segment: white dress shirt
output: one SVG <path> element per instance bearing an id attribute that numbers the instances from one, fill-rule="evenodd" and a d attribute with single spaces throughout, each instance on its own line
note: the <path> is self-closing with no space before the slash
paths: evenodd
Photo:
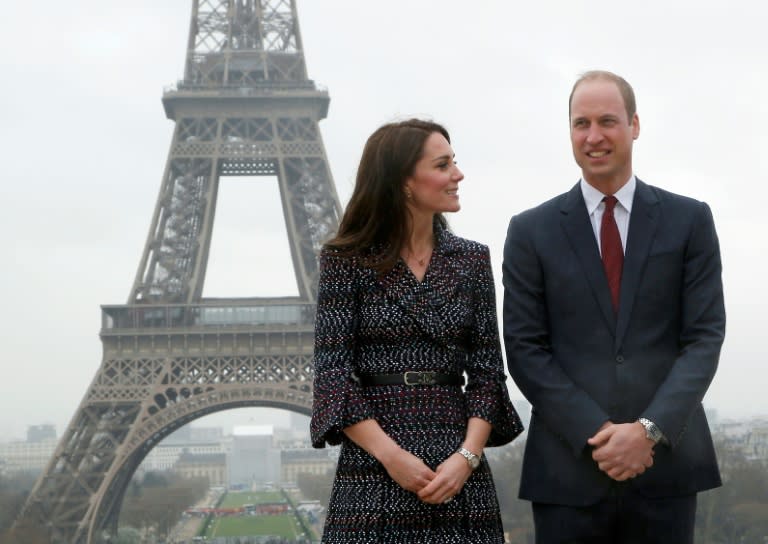
<path id="1" fill-rule="evenodd" d="M 614 195 L 618 201 L 614 209 L 614 216 L 620 235 L 624 252 L 626 252 L 626 248 L 630 215 L 636 186 L 636 179 L 633 174 L 625 185 L 623 185 Z M 603 198 L 610 195 L 605 195 L 589 184 L 582 178 L 580 181 L 580 186 L 590 219 L 598 246 L 601 251 L 600 244 L 600 228 L 605 205 Z"/>

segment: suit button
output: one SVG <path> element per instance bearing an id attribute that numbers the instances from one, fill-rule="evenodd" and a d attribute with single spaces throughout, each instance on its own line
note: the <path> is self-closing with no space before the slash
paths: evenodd
<path id="1" fill-rule="evenodd" d="M 618 355 L 615 360 L 618 364 L 622 364 L 625 360 L 623 356 L 624 355 Z"/>

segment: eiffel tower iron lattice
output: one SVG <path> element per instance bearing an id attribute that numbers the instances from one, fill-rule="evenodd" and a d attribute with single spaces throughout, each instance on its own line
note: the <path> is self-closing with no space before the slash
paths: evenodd
<path id="1" fill-rule="evenodd" d="M 317 123 L 327 115 L 329 95 L 308 79 L 294 0 L 193 0 L 184 79 L 162 96 L 166 114 L 176 125 L 150 230 L 127 305 L 102 306 L 102 363 L 44 472 L 36 484 L 15 526 L 44 528 L 52 543 L 92 544 L 115 532 L 123 496 L 134 472 L 150 450 L 168 434 L 199 417 L 225 409 L 248 406 L 276 407 L 310 415 L 312 396 L 312 352 L 318 249 L 337 227 L 340 208 Z M 276 176 L 299 294 L 292 298 L 204 299 L 202 295 L 221 176 Z"/>

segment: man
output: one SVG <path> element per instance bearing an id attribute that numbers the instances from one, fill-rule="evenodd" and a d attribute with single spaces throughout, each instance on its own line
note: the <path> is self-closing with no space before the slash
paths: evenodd
<path id="1" fill-rule="evenodd" d="M 646 184 L 632 174 L 632 146 L 640 131 L 633 90 L 623 78 L 609 72 L 595 71 L 584 74 L 574 85 L 569 102 L 570 130 L 573 154 L 583 177 L 569 192 L 511 218 L 504 251 L 504 336 L 510 374 L 533 407 L 519 496 L 532 501 L 537 543 L 692 543 L 697 492 L 721 485 L 712 441 L 701 402 L 716 370 L 725 327 L 719 246 L 710 210 L 706 204 Z"/>

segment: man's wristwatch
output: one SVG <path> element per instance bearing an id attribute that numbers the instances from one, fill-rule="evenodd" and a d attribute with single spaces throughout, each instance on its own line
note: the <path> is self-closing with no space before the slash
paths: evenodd
<path id="1" fill-rule="evenodd" d="M 637 421 L 645 428 L 646 434 L 646 438 L 650 439 L 657 445 L 663 438 L 663 434 L 659 427 L 656 424 L 649 420 L 641 417 Z"/>
<path id="2" fill-rule="evenodd" d="M 458 451 L 459 454 L 466 458 L 467 462 L 469 466 L 473 471 L 477 469 L 480 465 L 480 458 L 476 455 L 470 451 L 462 447 Z"/>

